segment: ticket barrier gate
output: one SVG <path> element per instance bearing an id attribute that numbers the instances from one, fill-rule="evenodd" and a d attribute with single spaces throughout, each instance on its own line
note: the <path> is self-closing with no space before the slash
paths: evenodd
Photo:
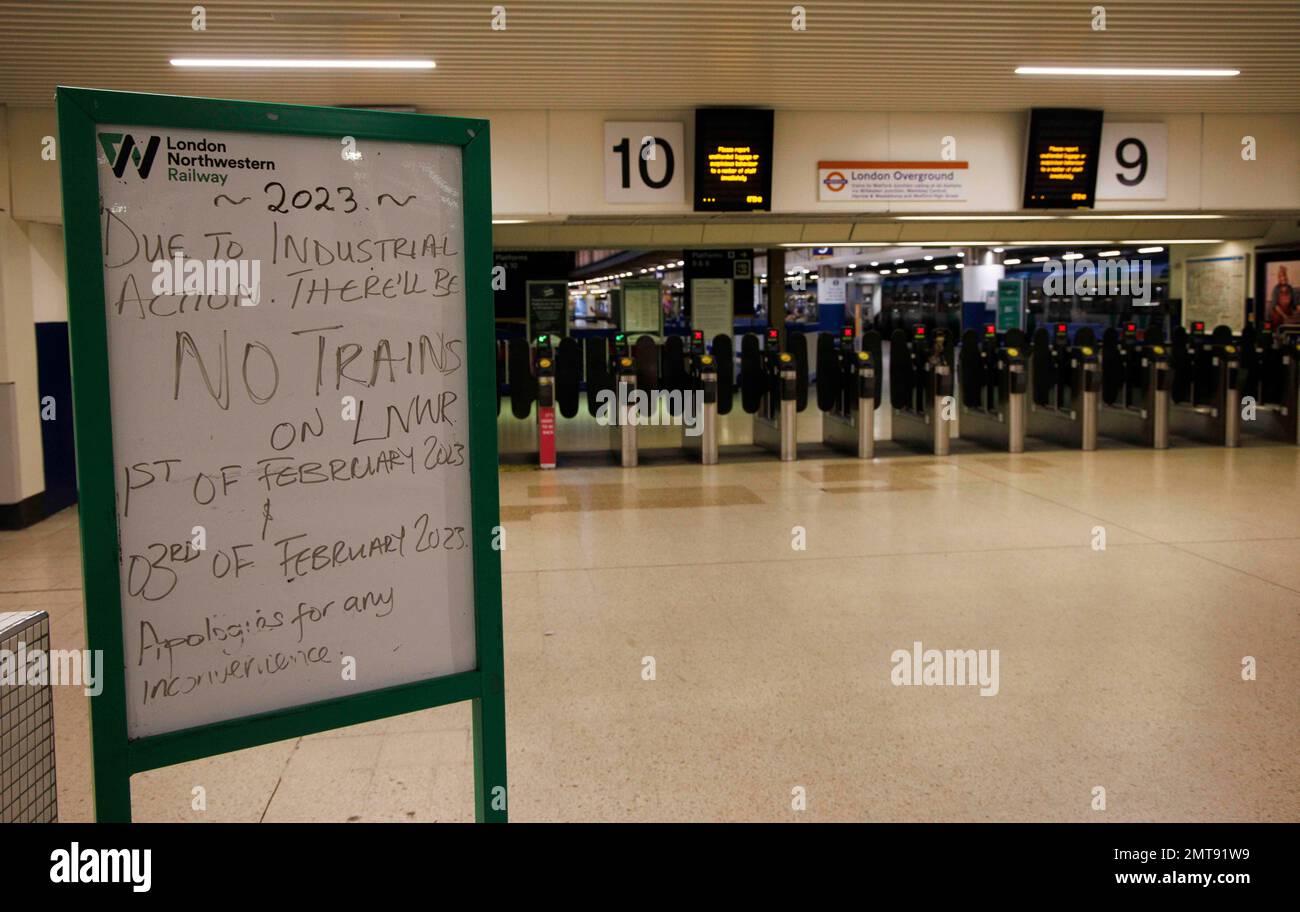
<path id="1" fill-rule="evenodd" d="M 890 365 L 892 439 L 942 457 L 950 452 L 951 422 L 944 417 L 945 410 L 953 407 L 953 348 L 950 337 L 944 329 L 936 329 L 931 336 L 924 325 L 917 325 L 910 335 L 902 329 L 895 330 L 891 338 Z"/>
<path id="2" fill-rule="evenodd" d="M 880 404 L 879 389 L 880 335 L 873 331 L 864 333 L 860 350 L 855 350 L 853 328 L 845 327 L 838 338 L 826 333 L 819 336 L 817 391 L 818 405 L 823 414 L 823 442 L 826 446 L 849 453 L 861 459 L 871 459 L 874 455 L 875 413 Z"/>
<path id="3" fill-rule="evenodd" d="M 1150 340 L 1145 343 L 1137 338 L 1135 325 L 1126 325 L 1122 336 L 1114 326 L 1104 332 L 1101 350 L 1102 394 L 1098 410 L 1098 433 L 1103 436 L 1124 440 L 1157 449 L 1166 449 L 1169 444 L 1169 413 L 1172 373 L 1168 347 L 1161 341 Z"/>
<path id="4" fill-rule="evenodd" d="M 721 371 L 731 371 L 729 337 L 727 337 L 728 363 L 723 366 L 707 349 L 702 330 L 692 331 L 686 357 L 686 371 L 689 378 L 688 394 L 698 394 L 699 410 L 693 416 L 697 426 L 692 428 L 683 421 L 682 448 L 704 465 L 718 464 L 718 422 L 720 386 L 719 379 Z M 725 385 L 730 393 L 730 382 Z"/>
<path id="5" fill-rule="evenodd" d="M 761 345 L 753 334 L 746 334 L 742 351 L 742 399 L 745 410 L 753 415 L 753 441 L 755 445 L 778 454 L 781 461 L 794 461 L 797 457 L 796 432 L 799 366 L 794 351 L 781 351 L 777 329 L 769 329 Z M 802 336 L 797 336 L 798 343 L 804 341 Z"/>
<path id="6" fill-rule="evenodd" d="M 1030 400 L 1028 406 L 1028 434 L 1033 437 L 1050 440 L 1068 447 L 1091 451 L 1097 448 L 1099 412 L 1102 384 L 1102 372 L 1099 352 L 1093 331 L 1086 327 L 1079 329 L 1071 345 L 1066 324 L 1056 324 L 1054 338 L 1049 342 L 1047 328 L 1040 328 L 1035 334 L 1030 360 Z"/>
<path id="7" fill-rule="evenodd" d="M 1241 385 L 1243 416 L 1242 427 L 1248 431 L 1300 445 L 1300 352 L 1300 333 L 1283 333 L 1275 331 L 1270 322 L 1258 330 L 1252 325 L 1247 325 L 1240 338 L 1243 363 L 1243 379 Z"/>
<path id="8" fill-rule="evenodd" d="M 556 421 L 555 408 L 555 356 L 553 343 L 549 334 L 537 338 L 533 351 L 534 376 L 536 381 L 537 421 L 539 465 L 544 469 L 554 469 L 557 464 L 557 456 L 555 438 Z"/>
<path id="9" fill-rule="evenodd" d="M 958 377 L 960 389 L 960 436 L 1012 453 L 1023 453 L 1026 429 L 1026 399 L 1027 378 L 1024 340 L 1022 331 L 1013 330 L 1000 340 L 994 326 L 987 325 L 982 336 L 972 328 L 963 333 L 958 359 Z"/>
<path id="10" fill-rule="evenodd" d="M 1204 322 L 1194 322 L 1190 331 L 1180 326 L 1172 331 L 1170 345 L 1173 376 L 1171 385 L 1170 428 L 1173 434 L 1202 442 L 1232 447 L 1240 446 L 1241 412 L 1241 349 L 1227 326 L 1217 326 L 1212 335 L 1206 335 Z"/>

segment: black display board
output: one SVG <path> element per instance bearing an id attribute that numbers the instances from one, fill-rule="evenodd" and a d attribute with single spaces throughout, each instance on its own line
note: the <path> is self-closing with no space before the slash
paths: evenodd
<path id="1" fill-rule="evenodd" d="M 764 109 L 707 108 L 696 110 L 694 142 L 694 211 L 710 212 L 771 211 L 773 134 L 773 111 Z"/>
<path id="2" fill-rule="evenodd" d="M 1099 110 L 1077 109 L 1041 109 L 1031 109 L 1026 158 L 1023 207 L 1027 209 L 1089 208 L 1093 207 L 1101 139 L 1103 112 Z"/>
<path id="3" fill-rule="evenodd" d="M 733 280 L 733 316 L 747 320 L 754 316 L 753 298 L 754 294 L 753 249 L 694 249 L 685 251 L 683 315 L 691 326 L 692 308 L 692 279 L 717 278 Z"/>
<path id="4" fill-rule="evenodd" d="M 495 315 L 498 320 L 524 320 L 527 316 L 525 293 L 526 283 L 531 280 L 567 280 L 574 267 L 574 254 L 570 251 L 519 251 L 499 250 L 494 252 L 494 266 L 505 269 L 499 280 L 495 270 L 493 277 Z"/>

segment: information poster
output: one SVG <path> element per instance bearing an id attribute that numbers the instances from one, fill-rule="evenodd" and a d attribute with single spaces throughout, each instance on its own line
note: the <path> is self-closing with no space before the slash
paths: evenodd
<path id="1" fill-rule="evenodd" d="M 706 340 L 711 340 L 718 335 L 732 335 L 734 327 L 733 316 L 733 280 L 720 278 L 698 278 L 691 281 L 692 316 L 691 329 L 698 331 L 702 331 Z"/>
<path id="2" fill-rule="evenodd" d="M 567 281 L 529 281 L 526 285 L 526 297 L 528 321 L 528 335 L 531 340 L 543 334 L 565 335 L 567 331 L 568 289 Z"/>
<path id="3" fill-rule="evenodd" d="M 626 334 L 648 334 L 662 336 L 663 323 L 662 286 L 658 280 L 653 281 L 625 281 L 622 286 L 622 305 L 623 321 L 620 328 Z"/>
<path id="4" fill-rule="evenodd" d="M 1247 287 L 1247 267 L 1245 255 L 1222 257 L 1190 258 L 1185 261 L 1185 289 L 1183 303 L 1183 324 L 1189 326 L 1196 321 L 1204 322 L 1207 332 L 1219 325 L 1226 325 L 1236 332 L 1241 330 L 1244 322 Z"/>

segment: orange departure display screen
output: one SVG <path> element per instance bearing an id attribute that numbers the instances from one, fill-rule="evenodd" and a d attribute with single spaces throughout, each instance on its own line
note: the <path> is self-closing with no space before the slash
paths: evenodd
<path id="1" fill-rule="evenodd" d="M 1030 118 L 1023 205 L 1027 209 L 1058 208 L 1084 208 L 1093 207 L 1101 138 L 1103 111 L 1081 109 L 1033 109 Z"/>
<path id="2" fill-rule="evenodd" d="M 697 109 L 695 130 L 694 211 L 771 211 L 773 111 L 759 109 Z"/>

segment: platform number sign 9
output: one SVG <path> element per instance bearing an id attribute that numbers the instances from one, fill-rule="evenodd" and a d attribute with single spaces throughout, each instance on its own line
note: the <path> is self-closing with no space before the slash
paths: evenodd
<path id="1" fill-rule="evenodd" d="M 607 203 L 680 203 L 684 201 L 684 125 L 680 122 L 605 122 L 604 129 L 605 196 Z"/>
<path id="2" fill-rule="evenodd" d="M 1157 200 L 1166 198 L 1167 162 L 1167 126 L 1162 123 L 1120 124 L 1106 122 L 1103 126 L 1098 172 L 1096 198 L 1100 200 Z"/>

